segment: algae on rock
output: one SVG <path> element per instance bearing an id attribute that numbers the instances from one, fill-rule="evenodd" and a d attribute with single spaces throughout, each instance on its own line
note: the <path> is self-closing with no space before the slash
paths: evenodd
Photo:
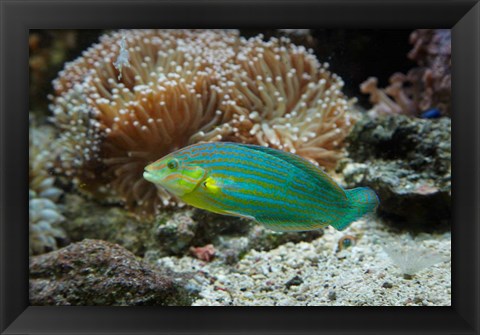
<path id="1" fill-rule="evenodd" d="M 30 304 L 36 305 L 191 305 L 191 299 L 189 291 L 182 287 L 176 279 L 151 267 L 145 262 L 135 257 L 135 255 L 118 245 L 103 241 L 87 239 L 81 242 L 71 244 L 66 247 L 50 253 L 30 258 Z"/>
<path id="2" fill-rule="evenodd" d="M 132 252 L 137 255 L 142 255 L 145 251 L 145 244 L 150 237 L 150 232 L 154 222 L 145 220 L 140 221 L 122 208 L 114 206 L 105 206 L 93 201 L 88 200 L 77 194 L 66 194 L 65 198 L 64 213 L 66 219 L 61 226 L 65 230 L 72 241 L 80 241 L 86 238 L 104 240 L 121 245 Z"/>
<path id="3" fill-rule="evenodd" d="M 410 223 L 416 225 L 428 225 L 432 227 L 451 222 L 451 118 L 429 119 L 410 118 L 399 114 L 372 119 L 365 117 L 357 123 L 348 139 L 349 158 L 342 161 L 338 169 L 343 175 L 347 187 L 368 186 L 376 191 L 380 199 L 379 214 L 398 222 Z"/>

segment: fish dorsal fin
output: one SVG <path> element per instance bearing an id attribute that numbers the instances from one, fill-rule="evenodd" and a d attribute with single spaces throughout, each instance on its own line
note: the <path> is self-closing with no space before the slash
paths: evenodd
<path id="1" fill-rule="evenodd" d="M 319 168 L 314 165 L 310 162 L 294 154 L 288 153 L 284 151 L 267 147 L 245 144 L 236 144 L 250 149 L 255 150 L 271 155 L 280 159 L 294 166 L 308 174 L 315 181 L 316 185 L 323 189 L 329 187 L 334 189 L 346 199 L 346 195 L 344 190 L 329 176 Z"/>

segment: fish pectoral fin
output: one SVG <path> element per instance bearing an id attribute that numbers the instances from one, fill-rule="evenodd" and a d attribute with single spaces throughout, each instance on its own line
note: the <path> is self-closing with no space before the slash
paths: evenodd
<path id="1" fill-rule="evenodd" d="M 220 186 L 214 178 L 210 177 L 207 177 L 203 182 L 203 187 L 207 190 L 212 193 L 219 193 L 221 189 Z"/>
<path id="2" fill-rule="evenodd" d="M 204 180 L 202 184 L 205 189 L 209 192 L 215 194 L 227 189 L 232 190 L 238 188 L 233 180 L 221 178 L 222 179 L 212 177 L 211 175 Z"/>

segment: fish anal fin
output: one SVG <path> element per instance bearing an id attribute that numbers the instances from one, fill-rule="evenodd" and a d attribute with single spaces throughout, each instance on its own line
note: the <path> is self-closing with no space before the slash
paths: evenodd
<path id="1" fill-rule="evenodd" d="M 263 225 L 267 228 L 279 232 L 287 232 L 306 231 L 317 230 L 326 226 L 328 224 L 322 223 L 324 222 L 310 220 L 306 221 L 305 220 L 299 221 L 292 218 L 286 219 L 275 217 L 260 217 L 255 219 L 257 222 Z"/>
<path id="2" fill-rule="evenodd" d="M 348 218 L 344 220 L 339 220 L 335 222 L 331 223 L 331 226 L 335 228 L 336 230 L 340 231 L 345 230 L 353 221 L 354 223 L 354 219 Z"/>
<path id="3" fill-rule="evenodd" d="M 244 214 L 239 213 L 234 211 L 224 210 L 223 209 L 223 214 L 233 216 L 239 217 L 255 221 L 257 220 L 252 216 Z"/>

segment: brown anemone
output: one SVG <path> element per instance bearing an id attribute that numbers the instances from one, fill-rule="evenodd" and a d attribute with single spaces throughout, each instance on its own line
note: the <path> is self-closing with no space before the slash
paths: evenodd
<path id="1" fill-rule="evenodd" d="M 146 213 L 154 213 L 163 207 L 177 203 L 170 195 L 142 178 L 143 169 L 149 163 L 185 145 L 202 141 L 233 141 L 270 146 L 297 153 L 324 167 L 333 168 L 342 153 L 342 143 L 352 124 L 348 112 L 351 106 L 341 91 L 343 84 L 341 79 L 327 70 L 327 65 L 319 63 L 312 52 L 292 44 L 286 39 L 263 41 L 261 36 L 247 40 L 239 37 L 236 31 L 212 30 L 208 31 L 186 30 L 125 30 L 102 36 L 100 42 L 83 53 L 81 57 L 67 65 L 54 82 L 55 93 L 52 99 L 53 122 L 62 132 L 55 144 L 56 171 L 71 177 L 78 187 L 97 197 L 122 201 L 130 208 Z"/>

